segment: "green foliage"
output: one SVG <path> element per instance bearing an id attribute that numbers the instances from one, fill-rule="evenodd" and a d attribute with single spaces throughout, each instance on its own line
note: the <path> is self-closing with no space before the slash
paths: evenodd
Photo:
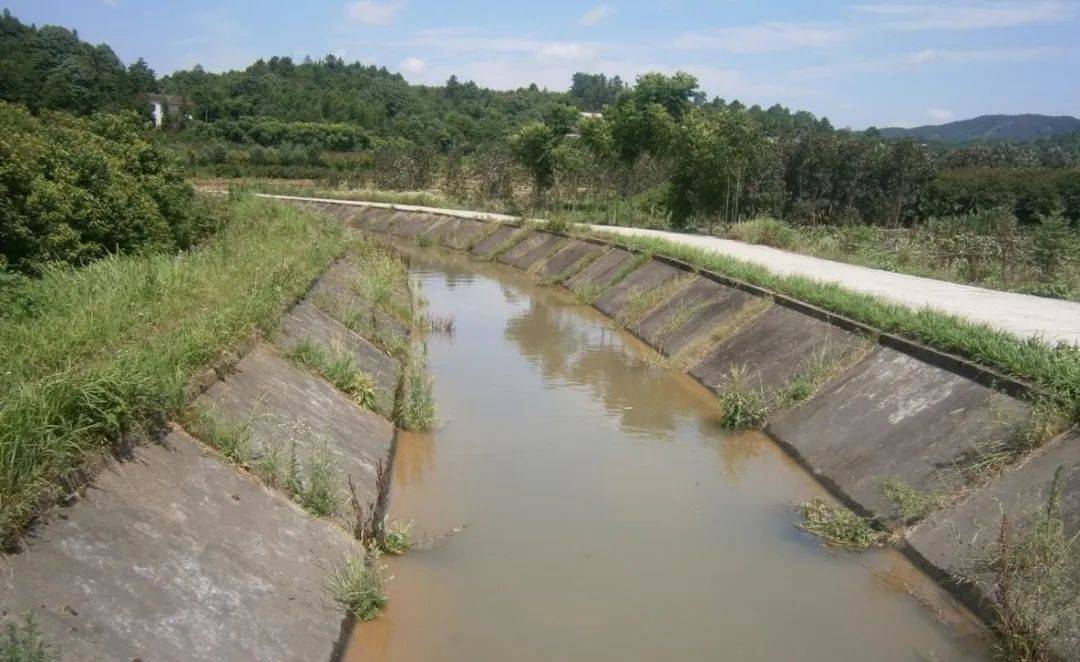
<path id="1" fill-rule="evenodd" d="M 343 563 L 334 567 L 327 576 L 326 584 L 334 599 L 345 607 L 351 615 L 362 621 L 373 620 L 385 607 L 389 599 L 382 589 L 386 580 L 377 553 L 371 553 L 369 558 L 361 554 L 347 557 Z"/>
<path id="2" fill-rule="evenodd" d="M 796 508 L 803 518 L 800 528 L 821 538 L 828 543 L 835 546 L 853 549 L 865 549 L 878 544 L 883 540 L 884 534 L 873 529 L 868 520 L 857 515 L 849 509 L 837 504 L 830 504 L 820 497 L 815 497 L 809 501 L 796 504 Z"/>
<path id="3" fill-rule="evenodd" d="M 6 373 L 0 383 L 0 524 L 0 542 L 9 543 L 35 513 L 57 493 L 57 483 L 75 475 L 90 457 L 112 448 L 122 434 L 138 428 L 156 413 L 181 413 L 188 401 L 187 382 L 226 350 L 246 341 L 255 330 L 269 331 L 287 303 L 298 298 L 345 246 L 344 229 L 335 221 L 269 201 L 245 197 L 220 208 L 229 220 L 221 231 L 200 248 L 185 254 L 109 257 L 81 269 L 50 268 L 32 282 L 27 294 L 34 302 L 30 313 L 5 319 L 0 326 L 0 362 Z"/>
<path id="4" fill-rule="evenodd" d="M 618 75 L 608 78 L 604 73 L 594 74 L 578 72 L 573 75 L 569 92 L 569 97 L 584 111 L 595 112 L 599 111 L 616 100 L 618 96 L 626 90 L 627 86 Z"/>
<path id="5" fill-rule="evenodd" d="M 254 144 L 266 147 L 275 147 L 285 145 L 301 146 L 334 151 L 347 151 L 371 147 L 371 138 L 365 130 L 353 124 L 346 123 L 285 121 L 270 117 L 244 117 L 234 120 L 221 120 L 210 123 L 195 122 L 184 137 L 197 140 L 222 139 L 235 143 Z"/>
<path id="6" fill-rule="evenodd" d="M 24 25 L 5 9 L 0 19 L 0 100 L 25 104 L 35 110 L 46 109 L 63 110 L 85 115 L 96 111 L 145 110 L 141 93 L 155 91 L 157 86 L 153 72 L 141 58 L 127 69 L 107 44 L 93 45 L 81 40 L 75 32 L 49 24 L 40 28 Z"/>
<path id="7" fill-rule="evenodd" d="M 27 611 L 21 620 L 11 617 L 5 618 L 0 626 L 0 662 L 50 662 L 60 659 L 57 651 L 44 640 L 31 613 Z"/>
<path id="8" fill-rule="evenodd" d="M 515 156 L 528 171 L 533 179 L 534 189 L 537 200 L 541 200 L 544 191 L 554 183 L 555 167 L 554 151 L 560 140 L 560 135 L 548 125 L 538 122 L 532 122 L 525 125 L 510 138 L 511 148 Z"/>
<path id="9" fill-rule="evenodd" d="M 35 118 L 22 108 L 0 102 L 0 252 L 11 270 L 32 274 L 40 273 L 47 263 L 56 261 L 79 265 L 116 253 L 165 251 L 190 248 L 217 224 L 199 202 L 175 160 L 153 141 L 134 114 L 97 116 L 84 120 L 50 112 Z"/>

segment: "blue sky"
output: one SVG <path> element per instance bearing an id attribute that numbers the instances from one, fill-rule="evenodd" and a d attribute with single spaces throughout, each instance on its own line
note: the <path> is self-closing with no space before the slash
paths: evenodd
<path id="1" fill-rule="evenodd" d="M 127 63 L 142 55 L 160 75 L 200 63 L 212 71 L 244 67 L 258 57 L 336 54 L 346 59 L 384 65 L 416 83 L 442 83 L 451 73 L 494 88 L 513 88 L 533 82 L 552 89 L 566 89 L 573 71 L 607 72 L 630 79 L 643 72 L 684 70 L 697 75 L 706 93 L 766 106 L 776 102 L 829 117 L 836 126 L 862 127 L 936 123 L 983 114 L 1028 112 L 1080 115 L 1080 0 L 856 0 L 823 2 L 763 0 L 592 2 L 508 2 L 404 0 L 252 0 L 235 2 L 120 0 L 0 0 L 24 22 L 59 24 L 77 29 L 85 40 L 109 43 Z"/>

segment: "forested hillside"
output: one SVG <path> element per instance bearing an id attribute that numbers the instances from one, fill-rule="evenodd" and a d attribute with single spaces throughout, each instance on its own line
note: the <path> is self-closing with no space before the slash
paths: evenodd
<path id="1" fill-rule="evenodd" d="M 880 130 L 881 135 L 888 138 L 898 138 L 909 137 L 921 140 L 955 143 L 978 141 L 999 141 L 1030 142 L 1063 134 L 1070 134 L 1080 131 L 1080 119 L 1069 116 L 1051 116 L 1031 114 L 1019 115 L 988 115 L 937 125 L 929 125 L 910 128 L 884 128 Z"/>
<path id="2" fill-rule="evenodd" d="M 75 31 L 55 26 L 36 27 L 24 25 L 6 9 L 0 17 L 0 100 L 25 104 L 28 108 L 63 110 L 79 114 L 126 109 L 146 110 L 141 96 L 156 89 L 155 74 L 142 58 L 126 67 L 107 44 L 92 45 L 81 40 Z"/>
<path id="3" fill-rule="evenodd" d="M 648 73 L 631 83 L 602 74 L 578 72 L 563 93 L 531 86 L 499 92 L 451 77 L 443 86 L 414 85 L 383 67 L 329 57 L 298 62 L 284 56 L 261 59 L 241 70 L 213 73 L 198 67 L 158 79 L 142 59 L 126 68 L 106 45 L 92 46 L 65 28 L 25 26 L 6 11 L 0 23 L 0 98 L 39 113 L 57 109 L 85 115 L 134 108 L 145 114 L 142 94 L 154 90 L 186 98 L 185 112 L 169 117 L 164 130 L 145 137 L 178 155 L 194 176 L 296 179 L 342 187 L 437 193 L 463 205 L 521 213 L 530 212 L 596 222 L 643 224 L 709 232 L 736 232 L 748 240 L 785 241 L 732 228 L 761 217 L 798 228 L 836 228 L 844 234 L 818 251 L 833 256 L 898 243 L 900 228 L 927 233 L 934 250 L 897 249 L 892 257 L 874 254 L 869 263 L 1005 287 L 1037 279 L 1028 289 L 1058 296 L 1080 297 L 1076 260 L 1060 257 L 1080 218 L 1080 132 L 1054 135 L 1031 142 L 999 141 L 963 145 L 889 137 L 889 131 L 835 129 L 827 118 L 775 104 L 767 108 L 705 95 L 692 75 Z M 1018 249 L 1034 251 L 1033 231 L 1046 227 L 1043 257 L 1028 256 L 1023 270 L 1009 267 Z M 954 124 L 972 135 L 1002 120 L 979 118 Z M 0 145 L 38 160 L 23 142 Z M 874 228 L 858 236 L 850 228 Z"/>

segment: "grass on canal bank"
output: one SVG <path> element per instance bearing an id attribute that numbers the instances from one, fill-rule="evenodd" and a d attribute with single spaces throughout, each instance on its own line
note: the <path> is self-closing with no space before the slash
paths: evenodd
<path id="1" fill-rule="evenodd" d="M 1023 340 L 1004 332 L 951 315 L 927 309 L 916 310 L 894 304 L 838 286 L 803 277 L 777 275 L 762 266 L 663 239 L 647 237 L 614 237 L 601 231 L 589 234 L 638 251 L 675 258 L 696 267 L 704 269 L 808 303 L 866 324 L 884 332 L 893 333 L 941 350 L 958 355 L 1006 375 L 1030 382 L 1044 391 L 1044 405 L 1062 413 L 1061 424 L 1080 422 L 1080 346 L 1053 346 L 1038 340 Z M 1047 438 L 1061 431 L 1060 425 L 1047 427 L 1042 433 Z"/>
<path id="2" fill-rule="evenodd" d="M 230 349 L 271 328 L 285 309 L 348 245 L 346 233 L 336 220 L 266 200 L 242 196 L 220 204 L 219 212 L 228 219 L 221 231 L 196 250 L 181 253 L 107 258 L 80 269 L 48 269 L 40 279 L 26 282 L 0 311 L 0 362 L 4 372 L 0 387 L 0 543 L 11 545 L 36 514 L 74 488 L 83 472 L 100 456 L 116 447 L 123 434 L 134 432 L 163 415 L 176 415 L 188 404 L 190 380 Z"/>

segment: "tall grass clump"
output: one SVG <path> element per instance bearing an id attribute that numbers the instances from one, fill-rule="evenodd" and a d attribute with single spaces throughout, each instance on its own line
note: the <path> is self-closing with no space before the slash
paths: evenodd
<path id="1" fill-rule="evenodd" d="M 781 220 L 768 217 L 762 217 L 746 221 L 735 223 L 728 227 L 726 234 L 729 238 L 755 244 L 760 244 L 785 249 L 792 248 L 798 241 L 798 235 L 796 230 L 790 225 Z"/>
<path id="2" fill-rule="evenodd" d="M 760 385 L 754 385 L 748 375 L 748 368 L 745 365 L 731 368 L 726 377 L 716 390 L 722 413 L 721 421 L 724 426 L 732 428 L 754 427 L 762 424 L 767 413 L 767 409 L 764 392 Z"/>
<path id="3" fill-rule="evenodd" d="M 423 432 L 433 430 L 438 424 L 437 408 L 435 404 L 431 380 L 425 376 L 422 364 L 417 363 L 415 359 L 407 366 L 401 393 L 399 397 L 395 414 L 395 420 L 399 426 L 405 430 Z"/>
<path id="4" fill-rule="evenodd" d="M 326 580 L 327 587 L 336 601 L 344 606 L 351 615 L 362 621 L 373 620 L 385 607 L 389 599 L 382 589 L 386 580 L 383 567 L 379 565 L 379 557 L 377 552 L 373 551 L 366 554 L 358 554 L 347 557 L 343 562 L 331 569 Z"/>
<path id="5" fill-rule="evenodd" d="M 371 305 L 378 307 L 408 323 L 413 323 L 413 308 L 408 289 L 408 267 L 400 257 L 385 249 L 371 244 L 365 244 L 357 254 L 348 258 L 355 268 L 350 284 L 355 294 Z"/>
<path id="6" fill-rule="evenodd" d="M 1060 509 L 1065 467 L 1059 467 L 1055 473 L 1046 503 L 1040 508 L 1014 521 L 1003 513 L 996 539 L 984 548 L 974 553 L 969 580 L 980 588 L 991 604 L 1002 658 L 1022 662 L 1046 662 L 1057 659 L 1053 649 L 1075 651 L 1080 644 L 1080 603 L 1076 599 L 1080 586 L 1080 548 L 1076 536 L 1067 534 Z"/>
<path id="7" fill-rule="evenodd" d="M 5 618 L 0 626 L 0 662 L 52 662 L 59 659 L 58 652 L 46 642 L 30 612 L 26 612 L 21 619 Z"/>
<path id="8" fill-rule="evenodd" d="M 308 512 L 321 517 L 332 517 L 339 512 L 345 498 L 341 473 L 334 462 L 334 458 L 324 444 L 317 444 L 312 450 L 311 454 L 300 464 L 299 475 L 295 475 L 291 481 L 295 500 Z"/>
<path id="9" fill-rule="evenodd" d="M 225 352 L 257 334 L 269 331 L 283 311 L 338 256 L 347 241 L 341 224 L 281 204 L 242 196 L 219 208 L 226 220 L 221 231 L 196 250 L 178 254 L 108 257 L 83 268 L 51 267 L 25 286 L 26 306 L 0 312 L 0 361 L 4 374 L 0 382 L 0 543 L 9 545 L 37 512 L 59 494 L 60 485 L 75 480 L 91 458 L 113 448 L 123 434 L 137 429 L 157 414 L 177 415 L 187 406 L 189 380 Z"/>

